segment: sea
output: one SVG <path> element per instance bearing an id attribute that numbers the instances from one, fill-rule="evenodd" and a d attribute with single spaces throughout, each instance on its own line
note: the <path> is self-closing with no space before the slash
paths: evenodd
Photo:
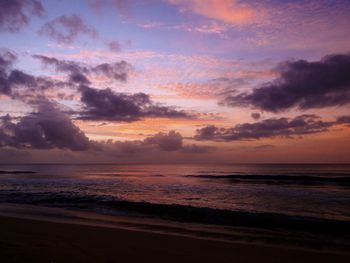
<path id="1" fill-rule="evenodd" d="M 173 222 L 261 229 L 286 229 L 290 231 L 303 231 L 330 234 L 337 237 L 342 236 L 345 241 L 350 242 L 350 164 L 231 164 L 223 165 L 201 164 L 178 164 L 174 165 L 156 164 L 18 164 L 0 165 L 0 204 L 28 205 L 32 207 L 63 209 L 67 211 L 80 211 L 113 217 L 143 218 L 164 220 Z"/>

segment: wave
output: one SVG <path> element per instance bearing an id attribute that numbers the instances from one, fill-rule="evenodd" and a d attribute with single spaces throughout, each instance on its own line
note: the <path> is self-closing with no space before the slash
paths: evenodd
<path id="1" fill-rule="evenodd" d="M 350 177 L 348 174 L 344 175 L 340 175 L 335 175 L 322 176 L 306 175 L 189 175 L 186 177 L 191 177 L 207 179 L 224 179 L 232 181 L 243 182 L 269 183 L 284 184 L 288 183 L 293 184 L 335 184 L 345 186 L 350 186 Z"/>
<path id="2" fill-rule="evenodd" d="M 0 170 L 0 174 L 33 174 L 37 172 L 31 171 L 19 171 L 21 170 L 10 171 Z"/>
<path id="3" fill-rule="evenodd" d="M 183 222 L 199 223 L 221 225 L 251 227 L 269 229 L 283 229 L 313 232 L 319 232 L 331 234 L 343 235 L 350 236 L 350 222 L 332 219 L 327 219 L 271 213 L 236 211 L 210 208 L 206 207 L 198 207 L 175 204 L 164 204 L 144 202 L 137 202 L 117 199 L 111 196 L 81 195 L 74 193 L 59 193 L 55 194 L 51 193 L 9 193 L 0 195 L 0 202 L 28 204 L 45 206 L 71 208 L 74 209 L 84 209 L 101 213 L 114 215 L 117 214 L 124 214 L 132 216 L 142 216 L 155 217 L 168 220 Z"/>

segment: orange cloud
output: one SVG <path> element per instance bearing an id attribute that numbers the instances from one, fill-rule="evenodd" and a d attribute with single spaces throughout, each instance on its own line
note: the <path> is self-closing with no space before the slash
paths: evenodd
<path id="1" fill-rule="evenodd" d="M 228 23 L 237 24 L 250 22 L 252 20 L 254 13 L 253 9 L 247 6 L 240 3 L 236 0 L 168 0 L 169 3 L 179 6 L 183 8 L 183 10 L 189 10 L 194 13 L 205 17 L 222 21 Z"/>

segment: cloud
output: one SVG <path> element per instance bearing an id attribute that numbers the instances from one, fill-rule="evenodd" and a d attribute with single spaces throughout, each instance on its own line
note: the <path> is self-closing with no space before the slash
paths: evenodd
<path id="1" fill-rule="evenodd" d="M 80 73 L 71 73 L 69 77 L 69 81 L 74 83 L 87 85 L 91 83 L 84 74 Z"/>
<path id="2" fill-rule="evenodd" d="M 159 105 L 153 102 L 147 94 L 141 93 L 132 94 L 118 93 L 113 92 L 110 88 L 100 90 L 86 86 L 80 86 L 81 97 L 81 101 L 83 104 L 83 111 L 79 113 L 79 118 L 85 120 L 98 120 L 121 121 L 127 121 L 127 122 L 139 120 L 140 118 L 147 117 L 181 118 L 188 118 L 191 116 L 183 111 L 179 111 L 172 107 L 164 106 Z"/>
<path id="3" fill-rule="evenodd" d="M 133 155 L 149 153 L 155 154 L 156 153 L 169 153 L 176 152 L 190 154 L 201 154 L 210 152 L 215 148 L 207 146 L 200 146 L 195 144 L 185 145 L 183 142 L 183 136 L 179 133 L 175 131 L 171 131 L 167 132 L 160 132 L 148 137 L 143 140 L 127 141 L 122 142 L 118 141 L 114 142 L 110 141 L 98 143 L 102 146 L 103 151 L 117 154 L 122 155 Z"/>
<path id="4" fill-rule="evenodd" d="M 139 23 L 136 25 L 142 28 L 147 29 L 158 28 L 164 25 L 162 22 L 148 22 L 144 23 Z"/>
<path id="5" fill-rule="evenodd" d="M 315 115 L 301 115 L 292 119 L 284 118 L 276 118 L 266 119 L 259 122 L 238 124 L 232 128 L 219 128 L 215 126 L 208 126 L 197 130 L 194 138 L 198 140 L 230 141 L 255 140 L 264 138 L 285 137 L 301 136 L 316 133 L 328 131 L 328 128 L 336 124 L 335 122 L 325 122 Z"/>
<path id="6" fill-rule="evenodd" d="M 12 66 L 13 62 L 17 59 L 17 56 L 12 52 L 8 50 L 1 50 L 0 53 L 0 72 L 2 72 L 6 70 L 11 66 Z"/>
<path id="7" fill-rule="evenodd" d="M 260 145 L 255 147 L 255 149 L 260 150 L 270 150 L 276 148 L 274 145 L 266 144 L 264 145 Z"/>
<path id="8" fill-rule="evenodd" d="M 184 10 L 189 11 L 195 14 L 203 16 L 208 18 L 217 20 L 228 23 L 235 24 L 240 24 L 250 22 L 254 17 L 254 10 L 250 7 L 246 5 L 242 4 L 242 1 L 232 0 L 167 0 L 168 3 L 181 7 L 183 11 Z"/>
<path id="9" fill-rule="evenodd" d="M 253 112 L 255 113 L 251 113 L 251 117 L 255 120 L 259 120 L 261 118 L 261 114 L 259 113 Z"/>
<path id="10" fill-rule="evenodd" d="M 29 24 L 30 18 L 34 16 L 41 17 L 44 13 L 44 9 L 41 3 L 41 1 L 37 0 L 7 0 L 1 1 L 0 8 L 0 31 L 7 31 L 14 32 L 18 31 L 23 27 Z"/>
<path id="11" fill-rule="evenodd" d="M 224 24 L 216 23 L 210 23 L 212 24 L 208 24 L 196 26 L 187 25 L 183 27 L 184 29 L 185 30 L 189 32 L 195 32 L 209 34 L 217 34 L 222 37 L 225 37 L 225 34 L 223 33 L 227 32 L 228 28 L 228 26 Z"/>
<path id="12" fill-rule="evenodd" d="M 204 146 L 193 144 L 189 144 L 191 145 L 185 145 L 181 148 L 181 152 L 185 153 L 194 154 L 198 154 L 209 153 L 215 150 L 215 148 L 210 146 Z"/>
<path id="13" fill-rule="evenodd" d="M 131 4 L 137 3 L 137 1 L 125 0 L 102 0 L 104 1 L 98 0 L 88 0 L 88 2 L 93 11 L 97 13 L 97 14 L 101 14 L 101 10 L 104 8 L 109 10 L 112 8 L 116 9 L 117 12 L 123 16 L 128 17 L 131 15 L 130 11 L 131 7 Z"/>
<path id="14" fill-rule="evenodd" d="M 39 34 L 47 36 L 53 40 L 59 43 L 65 44 L 69 44 L 73 42 L 81 35 L 88 35 L 94 38 L 98 35 L 95 29 L 85 24 L 85 23 L 79 16 L 75 15 L 62 15 L 49 22 L 45 23 L 41 29 L 39 30 Z"/>
<path id="15" fill-rule="evenodd" d="M 128 78 L 128 74 L 132 67 L 129 63 L 125 61 L 121 61 L 112 63 L 106 63 L 100 64 L 96 66 L 91 66 L 76 62 L 67 60 L 58 60 L 57 58 L 40 55 L 33 55 L 34 58 L 38 59 L 46 66 L 53 66 L 56 71 L 70 73 L 70 79 L 74 82 L 85 84 L 90 83 L 86 75 L 94 74 L 101 75 L 105 76 L 112 79 L 125 82 Z"/>
<path id="16" fill-rule="evenodd" d="M 119 61 L 121 62 L 109 63 L 104 63 L 91 68 L 91 71 L 95 73 L 100 73 L 108 77 L 116 80 L 125 81 L 127 80 L 127 74 L 130 68 L 130 64 L 125 61 Z"/>
<path id="17" fill-rule="evenodd" d="M 68 82 L 56 81 L 43 77 L 37 77 L 30 75 L 18 70 L 12 70 L 11 65 L 15 57 L 11 53 L 7 52 L 0 56 L 0 92 L 13 98 L 28 102 L 32 104 L 45 95 L 43 91 L 47 89 L 60 88 L 63 86 L 73 87 L 79 92 L 81 96 L 80 100 L 83 105 L 82 111 L 76 111 L 77 118 L 85 120 L 94 120 L 127 121 L 125 122 L 135 121 L 147 117 L 180 118 L 189 118 L 193 116 L 183 111 L 178 110 L 174 107 L 166 106 L 153 102 L 147 94 L 141 93 L 134 94 L 116 93 L 109 89 L 95 89 L 88 86 L 91 83 L 85 74 L 102 74 L 121 81 L 126 81 L 128 69 L 130 65 L 124 61 L 113 63 L 106 63 L 95 66 L 87 66 L 71 61 L 60 60 L 44 56 L 36 55 L 34 57 L 39 59 L 46 65 L 53 65 L 57 71 L 69 73 Z"/>
<path id="18" fill-rule="evenodd" d="M 9 82 L 8 81 L 8 73 L 14 61 L 17 59 L 16 55 L 9 51 L 1 51 L 0 54 L 0 94 L 9 94 L 11 91 L 11 86 Z"/>
<path id="19" fill-rule="evenodd" d="M 142 154 L 146 152 L 167 152 L 204 153 L 208 152 L 210 147 L 193 145 L 183 145 L 183 137 L 180 133 L 173 131 L 166 133 L 160 132 L 148 137 L 143 140 L 129 141 L 94 141 L 89 139 L 72 121 L 69 116 L 60 110 L 58 106 L 47 100 L 43 100 L 37 103 L 37 110 L 27 115 L 13 119 L 8 115 L 0 117 L 0 148 L 7 149 L 36 149 L 40 150 L 57 149 L 76 151 L 93 151 L 100 154 L 131 155 Z"/>
<path id="20" fill-rule="evenodd" d="M 14 69 L 12 67 L 13 63 L 17 58 L 15 54 L 9 51 L 0 51 L 0 94 L 6 95 L 14 99 L 20 99 L 24 101 L 28 98 L 33 98 L 39 96 L 43 96 L 42 92 L 46 90 L 60 87 L 65 86 L 70 84 L 61 81 L 55 80 L 48 77 L 34 76 L 26 73 L 20 70 Z"/>
<path id="21" fill-rule="evenodd" d="M 59 148 L 60 149 L 67 149 L 75 151 L 80 151 L 89 149 L 91 146 L 91 142 L 80 129 L 76 126 L 74 124 L 68 116 L 63 113 L 55 106 L 53 104 L 43 100 L 39 105 L 38 110 L 26 116 L 22 117 L 18 123 L 13 123 L 9 114 L 2 119 L 0 127 L 0 146 L 5 147 L 3 146 L 18 148 L 45 149 Z"/>
<path id="22" fill-rule="evenodd" d="M 350 124 L 350 115 L 346 115 L 348 116 L 341 116 L 336 119 L 336 122 L 340 124 Z"/>
<path id="23" fill-rule="evenodd" d="M 276 113 L 295 107 L 300 109 L 323 108 L 333 106 L 342 106 L 350 103 L 350 53 L 343 55 L 330 55 L 317 62 L 310 62 L 303 60 L 281 63 L 278 69 L 280 72 L 280 78 L 255 89 L 250 93 L 243 93 L 236 95 L 226 97 L 222 104 L 232 106 L 249 106 L 263 110 Z"/>
<path id="24" fill-rule="evenodd" d="M 121 50 L 121 46 L 119 42 L 117 41 L 108 41 L 107 40 L 106 45 L 109 49 L 111 51 L 116 52 L 120 52 Z"/>
<path id="25" fill-rule="evenodd" d="M 78 64 L 77 62 L 64 60 L 58 60 L 57 58 L 44 56 L 45 55 L 33 55 L 33 58 L 39 59 L 45 66 L 51 65 L 55 67 L 55 69 L 59 72 L 79 73 L 84 72 L 82 73 L 86 73 L 88 71 L 87 68 L 84 67 Z"/>
<path id="26" fill-rule="evenodd" d="M 154 144 L 158 145 L 161 150 L 166 151 L 176 151 L 182 148 L 183 138 L 180 133 L 174 131 L 170 131 L 170 132 L 166 134 L 161 132 L 154 135 L 145 139 L 145 142 L 150 144 Z"/>

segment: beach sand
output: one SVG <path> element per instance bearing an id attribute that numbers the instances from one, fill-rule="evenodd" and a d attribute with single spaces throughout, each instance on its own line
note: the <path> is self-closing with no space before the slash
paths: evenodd
<path id="1" fill-rule="evenodd" d="M 350 262 L 350 255 L 338 254 L 290 248 L 265 246 L 225 242 L 139 231 L 64 223 L 58 223 L 0 216 L 1 237 L 0 242 L 0 262 L 109 262 L 232 262 Z"/>

